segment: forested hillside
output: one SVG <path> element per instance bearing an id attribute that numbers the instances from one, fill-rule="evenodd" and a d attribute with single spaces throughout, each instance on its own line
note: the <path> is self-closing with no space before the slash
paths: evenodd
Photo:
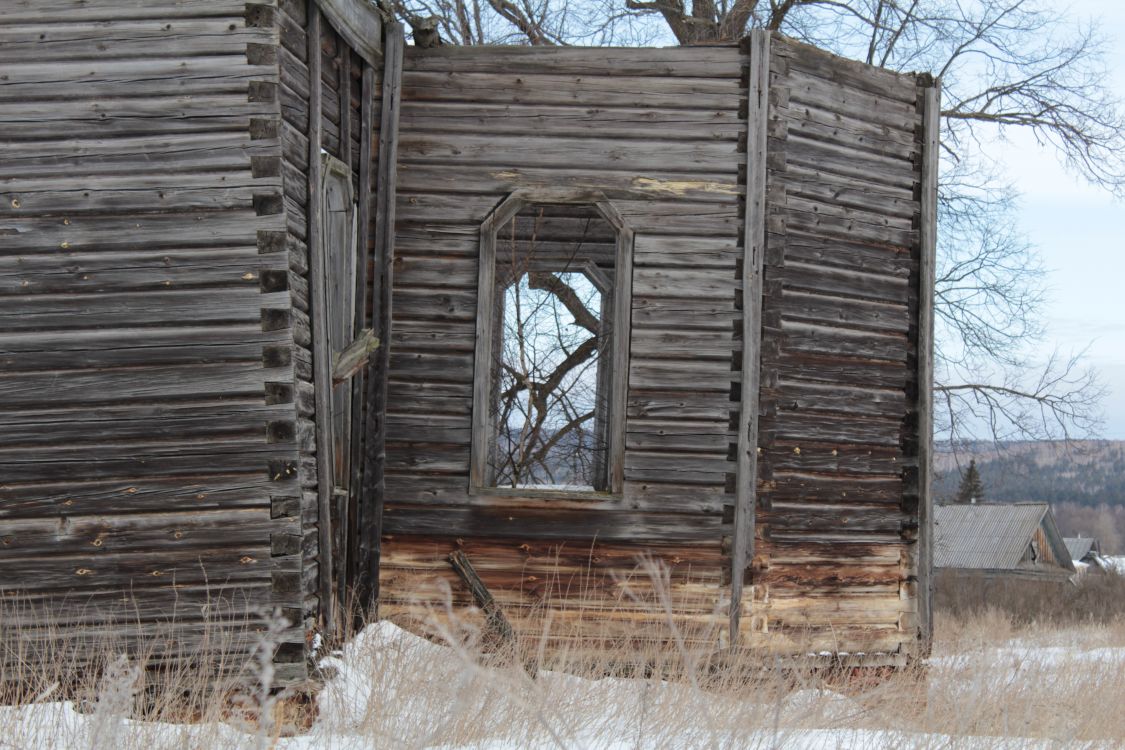
<path id="1" fill-rule="evenodd" d="M 939 447 L 935 459 L 935 497 L 942 499 L 955 495 L 961 476 L 970 458 L 975 458 L 989 500 L 1045 500 L 1053 502 L 1070 501 L 1085 505 L 1125 504 L 1125 441 L 1080 441 L 1067 446 L 1061 442 L 981 444 L 968 451 L 953 452 Z"/>

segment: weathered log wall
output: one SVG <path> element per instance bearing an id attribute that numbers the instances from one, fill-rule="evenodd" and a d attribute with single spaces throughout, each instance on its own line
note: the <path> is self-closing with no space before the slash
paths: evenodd
<path id="1" fill-rule="evenodd" d="M 391 359 L 381 613 L 418 625 L 450 591 L 455 606 L 472 602 L 445 559 L 451 550 L 463 549 L 518 631 L 538 635 L 535 613 L 550 606 L 553 626 L 564 641 L 581 633 L 624 638 L 666 638 L 668 622 L 637 559 L 652 556 L 668 568 L 675 624 L 716 643 L 729 642 L 732 623 L 745 646 L 786 653 L 817 651 L 880 653 L 895 661 L 916 652 L 926 633 L 919 611 L 919 528 L 927 490 L 918 469 L 926 421 L 918 379 L 927 346 L 918 291 L 923 288 L 924 104 L 928 81 L 852 64 L 777 37 L 759 34 L 758 68 L 753 47 L 637 50 L 411 49 L 404 74 Z M 469 468 L 480 222 L 516 189 L 601 190 L 635 231 L 624 493 L 602 498 L 500 497 L 470 491 Z"/>
<path id="2" fill-rule="evenodd" d="M 286 244 L 278 102 L 278 35 L 269 6 L 236 2 L 106 2 L 84 4 L 9 3 L 0 22 L 0 140 L 0 455 L 0 585 L 8 607 L 33 605 L 34 619 L 10 618 L 6 626 L 55 627 L 53 639 L 103 632 L 126 641 L 150 635 L 175 619 L 175 647 L 188 651 L 207 638 L 205 622 L 223 609 L 208 597 L 230 600 L 235 628 L 249 623 L 249 634 L 229 647 L 212 631 L 212 648 L 247 649 L 267 614 L 277 607 L 294 625 L 282 634 L 281 679 L 304 674 L 300 591 L 299 519 L 288 511 L 299 497 L 300 439 L 292 383 L 303 362 L 290 354 L 305 333 L 286 276 L 299 257 Z"/>
<path id="3" fill-rule="evenodd" d="M 920 415 L 918 411 L 920 237 L 925 80 L 859 65 L 775 36 L 769 60 L 766 198 L 756 538 L 740 627 L 750 644 L 816 650 L 911 653 L 921 638 L 917 592 L 920 488 L 918 470 Z"/>
<path id="4" fill-rule="evenodd" d="M 648 554 L 668 566 L 678 625 L 703 626 L 709 638 L 726 615 L 722 585 L 733 463 L 730 459 L 732 359 L 737 346 L 743 117 L 742 63 L 737 49 L 559 50 L 505 48 L 408 50 L 403 81 L 388 415 L 388 438 L 380 613 L 399 620 L 417 620 L 440 595 L 436 582 L 448 584 L 457 605 L 472 601 L 445 559 L 451 550 L 463 548 L 518 630 L 538 632 L 533 612 L 549 603 L 557 635 L 652 638 L 665 631 L 666 617 L 654 607 L 651 582 L 637 578 L 638 556 Z M 635 233 L 632 284 L 632 335 L 628 382 L 624 493 L 602 499 L 484 498 L 468 493 L 480 223 L 512 190 L 537 188 L 601 190 Z"/>
<path id="5" fill-rule="evenodd" d="M 339 549 L 326 587 L 320 575 L 322 505 L 318 493 L 309 222 L 316 200 L 309 159 L 324 150 L 351 168 L 363 257 L 355 284 L 355 327 L 370 326 L 374 265 L 370 250 L 379 89 L 376 67 L 345 43 L 314 4 L 301 0 L 262 3 L 101 0 L 86 4 L 12 3 L 0 20 L 0 140 L 0 520 L 0 589 L 8 615 L 0 625 L 7 645 L 32 643 L 49 627 L 54 640 L 100 633 L 132 643 L 168 633 L 185 657 L 196 645 L 244 654 L 275 609 L 290 622 L 276 655 L 279 681 L 305 676 L 305 638 L 350 581 L 347 518 L 357 512 L 361 442 L 351 441 L 339 484 L 353 491 L 328 509 Z M 363 375 L 344 385 L 358 395 L 340 422 L 345 434 L 362 423 Z M 309 67 L 317 67 L 321 97 L 315 97 Z M 313 110 L 323 139 L 310 143 Z M 233 644 L 219 636 L 224 629 L 239 632 Z M 320 35 L 309 44 L 314 15 Z"/>

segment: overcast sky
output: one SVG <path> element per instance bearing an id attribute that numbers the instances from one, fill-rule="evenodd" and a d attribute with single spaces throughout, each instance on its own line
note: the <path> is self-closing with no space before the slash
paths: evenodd
<path id="1" fill-rule="evenodd" d="M 1105 438 L 1125 439 L 1125 203 L 1087 185 L 1064 169 L 1050 150 L 1038 147 L 1033 137 L 1022 134 L 999 146 L 999 153 L 1023 194 L 1021 205 L 1021 226 L 1038 249 L 1049 272 L 1050 299 L 1045 310 L 1047 334 L 1042 353 L 1047 354 L 1057 345 L 1064 353 L 1089 346 L 1088 358 L 1111 391 L 1105 402 Z M 1100 19 L 1099 28 L 1112 42 L 1111 59 L 1113 87 L 1117 97 L 1125 101 L 1125 0 L 1076 0 L 1070 4 L 1075 20 Z"/>

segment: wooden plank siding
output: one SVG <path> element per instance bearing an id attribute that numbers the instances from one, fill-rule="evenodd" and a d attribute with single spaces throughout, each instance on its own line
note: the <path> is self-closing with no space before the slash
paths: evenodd
<path id="1" fill-rule="evenodd" d="M 357 204 L 359 253 L 355 292 L 355 329 L 372 326 L 370 306 L 379 282 L 374 242 L 376 218 L 371 208 L 378 158 L 381 69 L 370 65 L 348 46 L 321 10 L 307 0 L 280 0 L 278 14 L 281 48 L 279 61 L 282 95 L 292 106 L 282 106 L 283 172 L 288 217 L 286 242 L 303 264 L 291 271 L 291 293 L 306 315 L 311 316 L 309 227 L 320 196 L 311 192 L 310 163 L 323 152 L 350 166 Z M 351 380 L 352 401 L 347 425 L 338 426 L 349 435 L 346 457 L 336 456 L 334 462 L 351 468 L 335 483 L 348 490 L 347 496 L 335 496 L 330 483 L 320 487 L 320 467 L 313 465 L 301 477 L 300 511 L 303 518 L 303 605 L 307 623 L 331 625 L 333 611 L 344 603 L 355 581 L 359 541 L 354 531 L 361 502 L 362 431 L 366 372 L 362 371 Z M 299 344 L 298 356 L 310 365 L 298 373 L 297 389 L 306 396 L 304 416 L 313 423 L 316 414 L 313 339 L 311 335 Z M 319 43 L 311 43 L 308 30 L 315 24 L 319 30 Z M 328 550 L 328 562 L 322 565 L 321 549 Z M 319 133 L 314 144 L 309 133 Z M 319 73 L 314 81 L 310 69 Z"/>
<path id="2" fill-rule="evenodd" d="M 86 5 L 17 3 L 0 20 L 5 73 L 0 83 L 0 196 L 0 471 L 0 590 L 6 607 L 32 606 L 37 618 L 5 622 L 5 635 L 32 644 L 56 623 L 55 638 L 102 633 L 122 643 L 164 630 L 184 644 L 228 648 L 201 640 L 209 597 L 244 602 L 232 611 L 248 632 L 228 647 L 245 653 L 273 609 L 290 620 L 277 656 L 279 680 L 301 679 L 305 675 L 299 513 L 301 457 L 309 439 L 293 382 L 309 362 L 299 351 L 307 308 L 288 277 L 302 262 L 287 241 L 278 67 L 279 35 L 269 5 L 238 3 L 105 2 Z"/>
<path id="3" fill-rule="evenodd" d="M 387 406 L 386 487 L 381 559 L 380 614 L 420 627 L 441 583 L 451 586 L 457 604 L 472 600 L 444 558 L 461 546 L 520 634 L 540 635 L 535 613 L 550 605 L 564 642 L 588 634 L 591 649 L 604 637 L 654 638 L 665 622 L 659 611 L 639 612 L 628 593 L 651 597 L 640 562 L 647 554 L 668 568 L 677 621 L 698 637 L 715 638 L 725 626 L 723 538 L 730 536 L 728 477 L 734 472 L 731 393 L 742 251 L 740 229 L 744 135 L 742 69 L 738 49 L 591 50 L 592 56 L 561 50 L 407 49 L 403 74 L 393 292 L 394 300 Z M 628 360 L 623 493 L 598 499 L 484 497 L 469 494 L 469 478 L 480 225 L 498 204 L 516 191 L 599 191 L 634 232 L 631 354 Z M 603 55 L 614 59 L 612 68 L 593 63 Z"/>
<path id="4" fill-rule="evenodd" d="M 471 606 L 474 600 L 445 560 L 451 550 L 464 550 L 519 634 L 541 637 L 539 614 L 549 608 L 560 645 L 596 649 L 603 640 L 668 638 L 668 615 L 655 609 L 647 559 L 666 569 L 674 623 L 713 646 L 733 643 L 769 653 L 864 652 L 876 663 L 900 663 L 924 653 L 928 618 L 924 567 L 926 408 L 926 255 L 932 253 L 932 205 L 923 206 L 923 161 L 933 142 L 923 115 L 931 81 L 851 63 L 764 32 L 741 49 L 603 50 L 408 48 L 403 72 L 394 271 L 380 599 L 381 614 L 421 629 L 439 601 Z M 623 489 L 621 496 L 514 496 L 472 492 L 470 474 L 481 221 L 515 191 L 588 191 L 604 194 L 635 233 Z"/>
<path id="5" fill-rule="evenodd" d="M 290 622 L 274 659 L 282 683 L 305 679 L 307 631 L 324 625 L 332 605 L 322 598 L 314 366 L 314 309 L 310 286 L 309 222 L 319 199 L 308 179 L 323 149 L 350 167 L 359 220 L 355 328 L 369 327 L 375 271 L 372 196 L 376 169 L 381 70 L 356 53 L 308 0 L 228 2 L 101 0 L 90 4 L 16 2 L 0 20 L 0 148 L 0 432 L 0 595 L 6 608 L 0 636 L 31 644 L 53 623 L 59 636 L 102 633 L 127 645 L 164 633 L 185 645 L 222 649 L 235 663 L 254 647 L 267 617 L 277 610 Z M 352 581 L 348 520 L 359 503 L 359 472 L 353 472 L 352 494 L 329 507 L 340 553 L 324 569 L 334 599 L 344 596 Z M 363 423 L 363 373 L 346 386 L 355 394 L 345 431 Z M 216 628 L 246 631 L 207 646 L 207 612 L 216 614 Z M 310 45 L 320 68 L 318 104 L 310 74 Z M 316 15 L 322 33 L 310 44 L 308 29 Z M 313 123 L 327 135 L 309 140 Z"/>
<path id="6" fill-rule="evenodd" d="M 918 654 L 921 638 L 918 589 L 919 430 L 927 430 L 914 405 L 915 394 L 929 386 L 919 382 L 920 196 L 924 94 L 918 79 L 852 63 L 775 35 L 771 43 L 766 184 L 766 252 L 763 285 L 757 528 L 748 594 L 742 601 L 741 635 L 747 644 L 773 650 L 820 649 L 831 632 L 834 652 L 887 652 L 903 658 Z"/>

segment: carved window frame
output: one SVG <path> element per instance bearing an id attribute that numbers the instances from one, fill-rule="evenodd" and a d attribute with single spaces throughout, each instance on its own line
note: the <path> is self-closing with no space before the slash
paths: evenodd
<path id="1" fill-rule="evenodd" d="M 470 494 L 479 498 L 535 497 L 602 500 L 623 495 L 627 388 L 631 334 L 633 230 L 602 192 L 588 190 L 520 190 L 509 195 L 481 222 L 480 233 L 469 490 Z M 539 204 L 565 204 L 590 206 L 614 228 L 616 239 L 612 310 L 613 320 L 606 422 L 606 490 L 569 490 L 490 487 L 489 464 L 491 434 L 494 428 L 490 414 L 496 307 L 497 232 L 526 207 Z"/>

